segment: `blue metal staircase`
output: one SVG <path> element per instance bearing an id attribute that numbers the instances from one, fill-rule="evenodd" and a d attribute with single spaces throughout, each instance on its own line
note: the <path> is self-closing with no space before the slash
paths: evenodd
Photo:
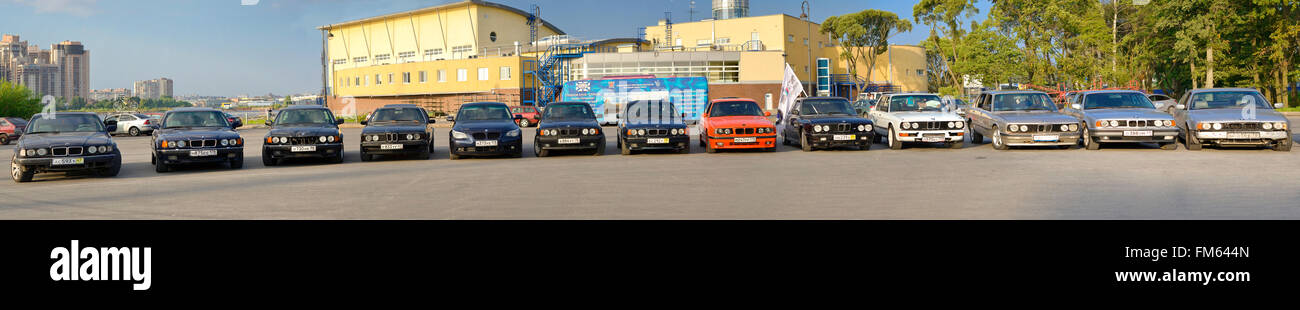
<path id="1" fill-rule="evenodd" d="M 539 55 L 536 60 L 524 60 L 524 74 L 533 76 L 533 84 L 525 92 L 531 92 L 531 96 L 526 94 L 522 99 L 523 105 L 531 105 L 542 107 L 557 100 L 563 85 L 567 80 L 572 59 L 582 58 L 586 53 L 613 52 L 613 48 L 607 49 L 598 48 L 588 44 L 557 44 L 549 47 Z"/>

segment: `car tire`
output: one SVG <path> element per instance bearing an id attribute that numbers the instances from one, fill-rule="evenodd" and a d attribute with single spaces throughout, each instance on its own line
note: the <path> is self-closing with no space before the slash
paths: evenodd
<path id="1" fill-rule="evenodd" d="M 156 173 L 165 173 L 171 171 L 171 168 L 166 164 L 160 161 L 156 163 L 155 164 L 155 169 Z"/>
<path id="2" fill-rule="evenodd" d="M 620 143 L 620 149 L 621 155 L 630 155 L 633 153 L 632 152 L 629 147 L 626 143 Z"/>
<path id="3" fill-rule="evenodd" d="M 243 165 L 244 157 L 240 156 L 231 160 L 229 163 L 230 168 L 233 169 L 242 169 Z"/>
<path id="4" fill-rule="evenodd" d="M 426 160 L 431 159 L 431 152 L 427 149 L 423 150 L 422 150 L 417 154 L 417 158 L 422 160 Z"/>
<path id="5" fill-rule="evenodd" d="M 0 134 L 0 145 L 8 145 L 9 143 L 10 142 L 8 137 L 7 134 Z"/>
<path id="6" fill-rule="evenodd" d="M 715 153 L 718 151 L 717 149 L 713 147 L 712 143 L 709 141 L 704 141 L 706 153 Z"/>
<path id="7" fill-rule="evenodd" d="M 1274 144 L 1272 148 L 1274 151 L 1285 152 L 1289 152 L 1291 149 L 1291 147 L 1294 142 L 1288 139 L 1289 140 L 1283 140 L 1278 142 Z M 1292 136 L 1289 133 L 1288 136 Z"/>
<path id="8" fill-rule="evenodd" d="M 24 166 L 17 164 L 16 160 L 11 160 L 11 176 L 14 182 L 18 183 L 22 183 L 29 182 L 33 179 L 34 173 L 28 170 Z"/>
<path id="9" fill-rule="evenodd" d="M 1164 150 L 1177 150 L 1178 148 L 1178 143 L 1176 142 L 1170 142 L 1168 143 L 1161 143 L 1159 144 L 1161 149 Z"/>
<path id="10" fill-rule="evenodd" d="M 130 136 L 138 136 L 140 135 L 140 131 L 138 127 L 131 127 L 128 132 Z"/>
<path id="11" fill-rule="evenodd" d="M 342 163 L 344 162 L 344 158 L 345 156 L 341 149 L 331 160 L 331 162 L 335 164 Z"/>
<path id="12" fill-rule="evenodd" d="M 461 159 L 461 156 L 453 152 L 449 152 L 449 159 L 452 160 L 457 160 Z"/>
<path id="13" fill-rule="evenodd" d="M 1082 139 L 1084 148 L 1088 150 L 1100 150 L 1100 144 L 1092 138 L 1090 130 L 1085 126 L 1083 133 L 1083 137 Z"/>
<path id="14" fill-rule="evenodd" d="M 534 146 L 534 150 L 535 156 L 540 158 L 543 157 L 548 157 L 549 155 L 549 151 L 541 148 L 540 145 L 535 143 Z"/>
<path id="15" fill-rule="evenodd" d="M 690 149 L 688 146 L 682 148 L 677 151 L 680 154 L 688 154 L 690 153 Z"/>
<path id="16" fill-rule="evenodd" d="M 800 144 L 801 150 L 805 152 L 809 152 L 813 151 L 812 145 L 808 142 L 807 136 L 802 133 L 800 133 Z"/>
<path id="17" fill-rule="evenodd" d="M 993 148 L 996 150 L 1005 150 L 1010 149 L 1001 138 L 1000 128 L 994 127 L 992 134 L 993 135 L 992 140 Z"/>
<path id="18" fill-rule="evenodd" d="M 605 146 L 603 141 L 601 141 L 599 146 L 593 151 L 592 155 L 595 156 L 599 156 L 603 155 L 605 150 Z"/>
<path id="19" fill-rule="evenodd" d="M 520 127 L 530 127 L 530 122 L 527 118 L 519 120 L 518 125 Z"/>
<path id="20" fill-rule="evenodd" d="M 698 137 L 699 144 L 700 147 L 706 147 L 707 145 L 705 136 L 702 135 Z"/>
<path id="21" fill-rule="evenodd" d="M 781 141 L 782 145 L 790 146 L 792 145 L 789 140 L 785 137 L 784 133 L 782 134 L 781 135 Z"/>
<path id="22" fill-rule="evenodd" d="M 274 159 L 270 154 L 264 151 L 262 153 L 262 161 L 263 165 L 268 167 L 275 166 L 278 164 L 278 160 Z"/>
<path id="23" fill-rule="evenodd" d="M 1191 132 L 1188 132 L 1183 140 L 1185 146 L 1187 150 L 1194 151 L 1199 151 L 1203 149 L 1203 144 L 1196 138 L 1194 136 Z"/>
<path id="24" fill-rule="evenodd" d="M 121 166 L 121 158 L 120 153 L 117 159 L 114 160 L 109 168 L 104 168 L 98 172 L 99 176 L 104 177 L 115 177 L 120 174 Z"/>
<path id="25" fill-rule="evenodd" d="M 370 155 L 363 151 L 360 153 L 360 157 L 363 162 L 368 162 L 373 160 L 373 159 Z"/>
<path id="26" fill-rule="evenodd" d="M 972 127 L 968 126 L 966 127 L 970 128 L 971 143 L 974 144 L 983 144 L 984 142 L 984 136 L 977 131 L 977 130 Z"/>
<path id="27" fill-rule="evenodd" d="M 898 140 L 896 132 L 894 128 L 891 125 L 888 130 L 888 145 L 891 150 L 901 150 L 903 147 L 903 143 Z"/>

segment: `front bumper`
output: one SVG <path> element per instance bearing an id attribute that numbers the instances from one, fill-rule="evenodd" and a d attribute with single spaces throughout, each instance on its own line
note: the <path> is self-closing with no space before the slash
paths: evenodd
<path id="1" fill-rule="evenodd" d="M 164 164 L 179 164 L 204 163 L 223 162 L 243 157 L 243 146 L 239 147 L 211 148 L 194 149 L 187 148 L 155 150 L 155 156 L 157 161 Z M 191 156 L 191 151 L 206 151 L 209 150 L 215 150 L 217 154 L 209 156 Z"/>
<path id="2" fill-rule="evenodd" d="M 1153 142 L 1168 143 L 1175 142 L 1180 133 L 1178 129 L 1170 129 L 1166 128 L 1158 129 L 1142 129 L 1092 129 L 1091 133 L 1093 137 L 1093 141 L 1105 143 L 1136 143 Z M 1146 135 L 1145 132 L 1150 132 L 1150 135 Z M 1135 132 L 1140 134 L 1134 134 Z"/>
<path id="3" fill-rule="evenodd" d="M 1082 137 L 1081 132 L 1074 132 L 1031 133 L 1002 133 L 1002 139 L 1004 144 L 1008 146 L 1064 146 L 1077 145 Z"/>
<path id="4" fill-rule="evenodd" d="M 120 159 L 120 154 L 105 154 L 103 155 L 75 156 L 61 157 L 15 158 L 15 163 L 24 167 L 28 170 L 43 172 L 78 171 L 108 168 Z M 83 158 L 83 163 L 76 165 L 53 165 L 52 163 L 55 158 L 72 158 L 77 157 Z"/>
<path id="5" fill-rule="evenodd" d="M 689 149 L 690 137 L 685 135 L 677 135 L 675 136 L 647 137 L 625 137 L 624 142 L 630 150 L 676 150 Z M 664 139 L 668 139 L 667 143 L 648 143 L 649 139 Z"/>
<path id="6" fill-rule="evenodd" d="M 768 148 L 775 147 L 777 135 L 765 135 L 763 136 L 731 136 L 727 137 L 715 136 L 708 136 L 709 142 L 716 149 L 745 149 Z M 755 140 L 752 142 L 736 142 L 737 139 L 744 139 L 746 138 Z"/>
<path id="7" fill-rule="evenodd" d="M 814 147 L 822 148 L 827 147 L 850 146 L 862 146 L 872 144 L 875 136 L 874 132 L 866 131 L 868 132 L 849 133 L 845 134 L 829 133 L 807 133 L 809 143 Z M 842 139 L 846 134 L 849 139 Z M 842 136 L 838 141 L 835 136 Z"/>
<path id="8" fill-rule="evenodd" d="M 391 155 L 398 154 L 413 154 L 430 149 L 431 141 L 418 140 L 420 141 L 385 141 L 363 142 L 360 145 L 361 151 L 366 154 Z M 401 149 L 383 149 L 383 145 L 402 145 Z"/>
<path id="9" fill-rule="evenodd" d="M 596 149 L 606 143 L 605 136 L 601 135 L 593 136 L 588 135 L 586 136 L 541 136 L 537 137 L 535 143 L 537 143 L 541 149 L 550 150 L 569 150 Z M 578 143 L 558 143 L 562 139 L 578 139 Z"/>
<path id="10" fill-rule="evenodd" d="M 273 158 L 328 158 L 336 156 L 343 151 L 343 143 L 327 143 L 325 144 L 303 145 L 263 145 L 263 153 Z M 292 148 L 296 146 L 298 147 L 307 146 L 315 146 L 315 151 L 304 151 L 294 152 Z"/>
<path id="11" fill-rule="evenodd" d="M 1257 146 L 1268 145 L 1289 140 L 1293 135 L 1288 131 L 1195 131 L 1196 138 L 1202 143 L 1223 145 Z"/>
<path id="12" fill-rule="evenodd" d="M 471 139 L 466 139 L 452 140 L 450 147 L 451 154 L 461 155 L 478 156 L 490 156 L 515 154 L 522 150 L 522 137 L 503 137 L 496 142 L 498 142 L 496 146 L 477 146 L 475 140 Z"/>
<path id="13" fill-rule="evenodd" d="M 939 143 L 944 143 L 962 141 L 964 137 L 965 130 L 931 130 L 927 131 L 898 131 L 898 141 L 903 142 Z"/>

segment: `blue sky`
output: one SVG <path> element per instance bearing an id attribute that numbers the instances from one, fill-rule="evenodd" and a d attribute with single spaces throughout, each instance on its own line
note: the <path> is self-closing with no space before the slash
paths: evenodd
<path id="1" fill-rule="evenodd" d="M 134 81 L 163 77 L 174 78 L 176 95 L 215 95 L 224 96 L 316 92 L 320 86 L 320 32 L 314 28 L 326 24 L 459 1 L 451 0 L 262 0 L 255 6 L 240 6 L 240 0 L 0 0 L 0 33 L 21 35 L 23 40 L 48 48 L 50 44 L 65 40 L 82 41 L 91 51 L 91 85 L 94 89 L 131 87 Z M 533 4 L 541 5 L 543 17 L 570 34 L 586 39 L 636 36 L 637 28 L 655 24 L 670 9 L 676 22 L 687 20 L 690 0 L 495 0 L 500 3 L 526 10 Z M 914 1 L 813 0 L 812 20 L 819 22 L 827 17 L 871 8 L 890 11 L 910 20 Z M 787 14 L 799 16 L 800 0 L 751 0 L 751 15 Z M 930 32 L 924 25 L 916 25 L 913 31 L 896 37 L 896 43 L 916 44 Z M 696 20 L 709 15 L 710 0 L 697 0 Z M 987 11 L 987 3 L 981 3 L 981 15 Z"/>

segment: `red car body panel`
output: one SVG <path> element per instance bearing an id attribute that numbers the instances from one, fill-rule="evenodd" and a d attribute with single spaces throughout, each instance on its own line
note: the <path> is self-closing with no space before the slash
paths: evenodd
<path id="1" fill-rule="evenodd" d="M 758 105 L 756 101 L 749 99 L 741 99 L 720 99 L 711 101 L 702 115 L 699 125 L 701 131 L 700 138 L 715 149 L 759 149 L 772 148 L 776 146 L 776 140 L 775 125 L 765 116 L 732 116 L 710 117 L 714 104 L 724 102 L 748 102 Z M 754 138 L 754 142 L 748 142 L 736 143 L 734 138 Z M 732 134 L 720 134 L 715 131 L 719 129 L 732 129 Z M 767 128 L 773 132 L 761 133 L 757 132 L 759 128 Z M 735 129 L 752 130 L 752 133 L 737 133 Z M 708 137 L 717 137 L 723 139 L 708 139 Z"/>
<path id="2" fill-rule="evenodd" d="M 536 107 L 530 106 L 512 106 L 510 108 L 513 115 L 522 117 L 524 119 L 528 119 L 531 124 L 537 124 L 540 119 L 540 113 Z M 517 125 L 520 123 L 519 119 L 514 121 Z"/>

